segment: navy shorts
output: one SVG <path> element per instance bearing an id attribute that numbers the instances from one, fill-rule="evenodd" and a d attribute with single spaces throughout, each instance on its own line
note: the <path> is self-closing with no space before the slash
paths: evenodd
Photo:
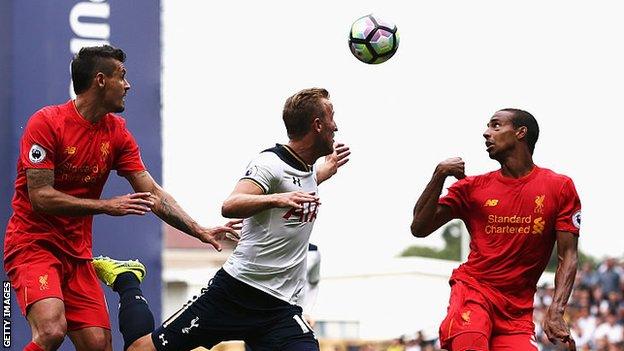
<path id="1" fill-rule="evenodd" d="M 180 351 L 191 350 L 201 346 L 209 349 L 222 341 L 235 340 L 243 340 L 254 351 L 319 351 L 319 346 L 312 329 L 303 319 L 301 307 L 290 304 L 233 278 L 221 268 L 199 296 L 190 302 L 153 332 L 151 336 L 157 351 Z"/>

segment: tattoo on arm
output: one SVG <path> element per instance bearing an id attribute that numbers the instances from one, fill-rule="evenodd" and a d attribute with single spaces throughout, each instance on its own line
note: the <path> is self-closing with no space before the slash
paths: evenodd
<path id="1" fill-rule="evenodd" d="M 172 226 L 190 235 L 195 236 L 188 222 L 193 222 L 191 218 L 179 207 L 177 203 L 170 204 L 171 199 L 168 194 L 164 193 L 161 199 L 160 204 L 161 209 L 160 214 L 161 218 L 166 222 Z"/>
<path id="2" fill-rule="evenodd" d="M 54 170 L 50 169 L 26 169 L 27 181 L 27 186 L 29 190 L 34 190 L 46 186 L 54 186 Z"/>

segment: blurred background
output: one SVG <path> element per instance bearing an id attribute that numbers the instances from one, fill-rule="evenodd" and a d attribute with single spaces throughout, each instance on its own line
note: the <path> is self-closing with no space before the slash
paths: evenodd
<path id="1" fill-rule="evenodd" d="M 81 46 L 109 43 L 126 50 L 130 90 L 123 115 L 137 139 L 149 171 L 202 225 L 221 225 L 220 206 L 243 173 L 249 160 L 263 149 L 288 140 L 280 116 L 285 99 L 300 89 L 317 86 L 330 90 L 339 131 L 335 139 L 352 147 L 351 160 L 336 176 L 320 187 L 321 207 L 311 241 L 318 246 L 318 278 L 306 308 L 324 350 L 437 350 L 437 328 L 447 309 L 449 273 L 465 258 L 467 239 L 462 222 L 454 222 L 425 239 L 414 239 L 409 232 L 412 208 L 438 162 L 455 155 L 464 158 L 468 175 L 494 170 L 498 165 L 487 157 L 481 135 L 490 116 L 498 109 L 515 106 L 532 112 L 540 122 L 541 134 L 535 152 L 536 164 L 573 177 L 584 207 L 580 243 L 582 262 L 567 316 L 581 350 L 622 350 L 624 315 L 622 295 L 624 240 L 621 221 L 623 190 L 617 183 L 624 123 L 621 106 L 624 76 L 622 4 L 617 1 L 460 1 L 430 2 L 370 1 L 260 2 L 254 1 L 222 2 L 158 0 L 55 0 L 4 0 L 0 2 L 0 168 L 0 221 L 5 224 L 10 214 L 18 142 L 27 118 L 42 106 L 63 103 L 70 98 L 69 61 Z M 160 322 L 203 288 L 231 251 L 231 247 L 219 253 L 165 225 L 152 215 L 144 217 L 112 218 L 98 215 L 94 229 L 94 253 L 120 258 L 141 258 L 149 270 L 143 289 Z M 398 51 L 389 62 L 370 66 L 354 59 L 347 46 L 347 37 L 352 21 L 371 12 L 397 24 L 401 39 Z M 538 324 L 552 295 L 554 257 L 535 297 L 537 333 L 542 350 L 557 349 L 544 339 Z M 11 349 L 21 350 L 31 335 L 11 294 Z M 112 174 L 103 196 L 108 197 L 129 191 L 126 181 Z M 116 314 L 112 313 L 115 349 L 122 349 Z M 237 342 L 216 346 L 220 350 L 243 350 Z M 117 296 L 108 294 L 109 305 L 116 306 Z M 74 349 L 67 340 L 61 350 Z"/>

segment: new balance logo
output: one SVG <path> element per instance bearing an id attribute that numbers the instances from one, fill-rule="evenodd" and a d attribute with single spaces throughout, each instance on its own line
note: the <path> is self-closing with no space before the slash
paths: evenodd
<path id="1" fill-rule="evenodd" d="M 300 188 L 301 186 L 301 182 L 300 178 L 294 177 L 293 175 L 292 179 L 293 177 L 293 184 L 298 185 Z"/>
<path id="2" fill-rule="evenodd" d="M 187 334 L 189 334 L 190 330 L 194 327 L 199 327 L 199 324 L 197 323 L 199 319 L 199 317 L 197 317 L 191 320 L 191 325 L 188 327 L 182 328 L 182 333 Z"/>
<path id="3" fill-rule="evenodd" d="M 486 200 L 483 206 L 486 207 L 493 207 L 497 206 L 499 200 L 497 199 L 490 199 Z"/>

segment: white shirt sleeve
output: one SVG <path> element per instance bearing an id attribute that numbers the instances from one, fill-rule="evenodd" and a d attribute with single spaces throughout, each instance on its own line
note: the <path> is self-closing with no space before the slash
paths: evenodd
<path id="1" fill-rule="evenodd" d="M 266 195 L 274 192 L 274 186 L 279 180 L 277 176 L 280 173 L 279 164 L 273 160 L 274 156 L 272 153 L 264 152 L 259 155 L 249 163 L 246 169 L 245 174 L 241 179 L 247 179 L 252 181 L 258 185 L 263 190 Z"/>

